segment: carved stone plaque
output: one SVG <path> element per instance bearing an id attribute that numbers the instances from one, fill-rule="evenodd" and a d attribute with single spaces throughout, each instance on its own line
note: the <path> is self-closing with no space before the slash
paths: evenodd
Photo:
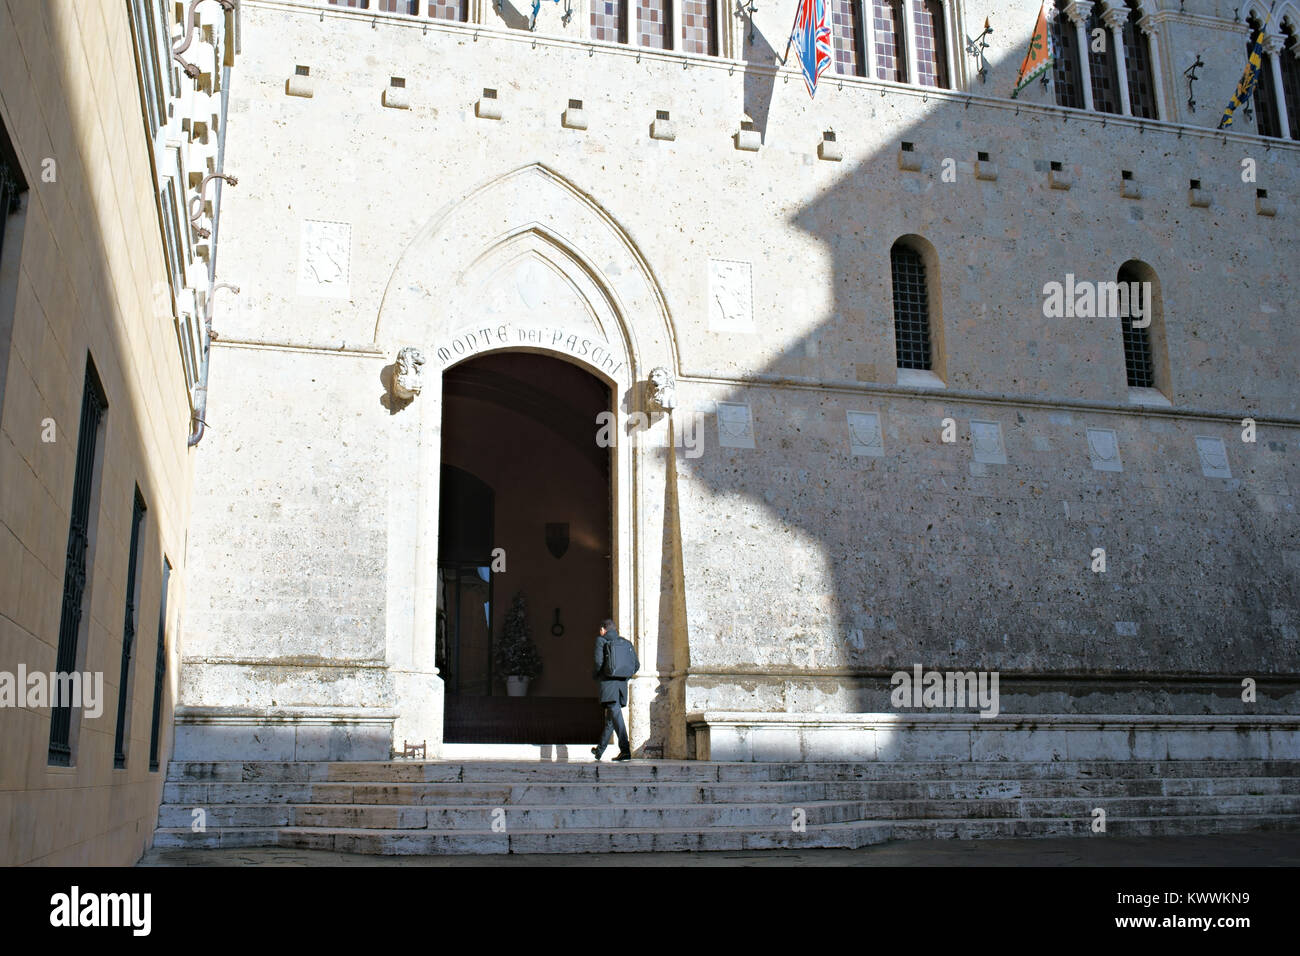
<path id="1" fill-rule="evenodd" d="M 1197 449 L 1203 475 L 1209 477 L 1230 479 L 1232 476 L 1227 457 L 1225 444 L 1221 438 L 1202 436 L 1196 436 Z"/>
<path id="2" fill-rule="evenodd" d="M 752 417 L 750 408 L 747 404 L 724 402 L 716 402 L 720 446 L 734 448 L 755 448 Z"/>
<path id="3" fill-rule="evenodd" d="M 882 430 L 878 413 L 848 410 L 847 415 L 851 450 L 851 454 L 855 456 L 861 455 L 879 457 L 884 455 Z"/>
<path id="4" fill-rule="evenodd" d="M 1003 441 L 1000 422 L 972 420 L 970 425 L 974 458 L 975 462 L 989 464 L 1008 464 Z"/>
<path id="5" fill-rule="evenodd" d="M 1112 429 L 1088 428 L 1087 433 L 1088 448 L 1092 466 L 1096 470 L 1110 472 L 1123 472 L 1123 467 L 1119 452 L 1116 432 Z"/>
<path id="6" fill-rule="evenodd" d="M 343 222 L 304 220 L 301 225 L 298 294 L 307 296 L 345 298 L 350 295 L 350 266 L 351 224 Z"/>
<path id="7" fill-rule="evenodd" d="M 750 262 L 730 260 L 710 259 L 709 263 L 708 304 L 708 330 L 718 332 L 754 332 L 753 315 L 752 269 Z"/>

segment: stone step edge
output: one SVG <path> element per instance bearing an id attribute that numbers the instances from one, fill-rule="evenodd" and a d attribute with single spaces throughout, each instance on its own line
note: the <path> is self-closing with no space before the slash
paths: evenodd
<path id="1" fill-rule="evenodd" d="M 513 828 L 504 832 L 487 829 L 414 829 L 347 827 L 315 827 L 295 825 L 291 826 L 211 826 L 199 834 L 188 827 L 155 828 L 154 834 L 181 835 L 196 838 L 210 837 L 214 834 L 288 833 L 319 836 L 340 834 L 354 836 L 416 835 L 425 836 L 482 836 L 506 838 L 514 836 L 581 835 L 606 834 L 671 834 L 732 833 L 741 834 L 796 833 L 787 826 L 653 827 L 581 827 L 558 829 L 551 828 L 535 830 Z M 894 820 L 856 820 L 817 824 L 808 823 L 805 830 L 818 832 L 866 828 L 888 828 L 900 821 Z"/>

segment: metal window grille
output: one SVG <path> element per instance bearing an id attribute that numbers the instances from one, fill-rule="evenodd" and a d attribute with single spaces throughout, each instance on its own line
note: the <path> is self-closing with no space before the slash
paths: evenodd
<path id="1" fill-rule="evenodd" d="M 146 507 L 138 487 L 135 490 L 129 551 L 124 625 L 120 672 L 114 746 L 114 768 L 126 767 L 125 738 L 130 667 L 136 636 L 136 587 L 140 540 L 140 531 Z"/>
<path id="2" fill-rule="evenodd" d="M 72 508 L 66 556 L 62 607 L 56 658 L 56 672 L 69 675 L 76 670 L 78 641 L 87 573 L 86 564 L 92 486 L 99 430 L 108 403 L 92 361 L 88 357 L 85 378 L 76 459 Z M 72 710 L 71 701 L 61 699 L 53 701 L 48 759 L 49 764 L 68 766 L 72 763 L 70 742 Z"/>
<path id="3" fill-rule="evenodd" d="M 931 355 L 927 284 L 924 264 L 919 253 L 907 247 L 895 246 L 891 253 L 897 363 L 898 368 L 931 370 Z"/>
<path id="4" fill-rule="evenodd" d="M 1158 119 L 1149 43 L 1149 37 L 1138 28 L 1137 24 L 1140 14 L 1135 8 L 1124 25 L 1123 34 L 1131 112 L 1133 116 L 1150 119 Z"/>
<path id="5" fill-rule="evenodd" d="M 159 755 L 162 706 L 166 672 L 166 652 L 165 631 L 167 616 L 166 612 L 169 580 L 171 569 L 169 561 L 164 557 L 155 666 L 155 680 L 153 697 L 150 738 L 149 767 L 150 772 L 159 770 Z"/>
<path id="6" fill-rule="evenodd" d="M 1073 23 L 1069 21 L 1064 12 L 1065 0 L 1057 0 L 1057 16 L 1052 19 L 1050 27 L 1055 51 L 1053 66 L 1054 95 L 1057 105 L 1082 109 L 1085 105 L 1082 88 L 1077 33 Z"/>
<path id="7" fill-rule="evenodd" d="M 1121 317 L 1121 326 L 1127 381 L 1130 387 L 1155 388 L 1155 382 L 1153 358 L 1150 340 L 1150 327 L 1134 328 L 1132 324 L 1132 313 L 1140 312 L 1147 316 L 1150 304 L 1142 301 L 1142 286 L 1137 275 L 1126 270 L 1119 273 L 1118 281 L 1125 284 L 1132 283 L 1132 294 L 1129 311 L 1130 315 Z"/>

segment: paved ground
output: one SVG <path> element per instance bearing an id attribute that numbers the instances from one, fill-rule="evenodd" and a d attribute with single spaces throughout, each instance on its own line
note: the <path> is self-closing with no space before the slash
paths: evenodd
<path id="1" fill-rule="evenodd" d="M 1062 867 L 1127 866 L 1211 867 L 1216 866 L 1300 866 L 1300 832 L 1259 831 L 1246 833 L 1169 837 L 1129 837 L 1103 836 L 1028 840 L 928 841 L 898 841 L 855 850 L 843 849 L 752 851 L 693 853 L 429 856 L 388 857 L 269 847 L 225 850 L 151 849 L 140 862 L 140 866 L 567 866 L 796 866 L 1058 866 Z"/>

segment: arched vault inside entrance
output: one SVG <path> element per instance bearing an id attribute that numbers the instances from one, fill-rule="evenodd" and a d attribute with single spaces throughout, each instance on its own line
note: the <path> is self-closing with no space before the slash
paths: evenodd
<path id="1" fill-rule="evenodd" d="M 597 444 L 597 417 L 611 408 L 609 385 L 576 365 L 541 354 L 497 351 L 462 363 L 444 372 L 438 557 L 440 624 L 437 667 L 445 683 L 444 740 L 449 743 L 516 743 L 561 744 L 594 739 L 599 730 L 599 708 L 593 697 L 592 652 L 596 627 L 611 609 L 611 540 L 610 449 Z M 523 598 L 524 618 L 542 664 L 523 696 L 510 696 L 502 651 L 517 596 Z"/>

